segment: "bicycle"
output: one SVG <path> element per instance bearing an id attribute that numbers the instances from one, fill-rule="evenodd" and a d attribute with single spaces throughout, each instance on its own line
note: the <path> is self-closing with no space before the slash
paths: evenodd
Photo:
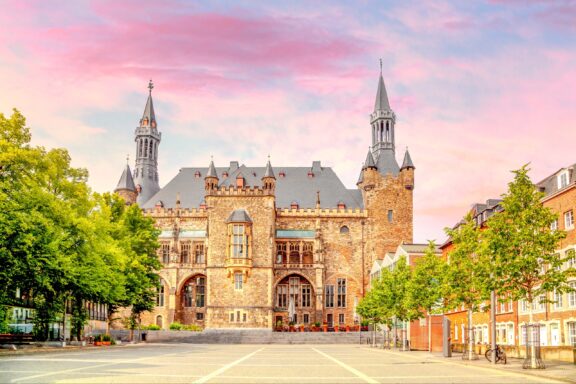
<path id="1" fill-rule="evenodd" d="M 504 364 L 507 364 L 507 359 L 505 351 L 497 344 L 496 347 L 496 363 L 501 362 Z M 492 362 L 492 350 L 490 347 L 485 353 L 485 358 L 490 362 Z"/>

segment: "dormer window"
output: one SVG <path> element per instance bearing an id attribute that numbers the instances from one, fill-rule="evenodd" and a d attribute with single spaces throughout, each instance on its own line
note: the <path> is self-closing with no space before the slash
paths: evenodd
<path id="1" fill-rule="evenodd" d="M 286 177 L 286 173 L 284 171 L 280 171 L 282 172 L 279 172 L 279 176 L 280 178 L 284 178 Z"/>
<path id="2" fill-rule="evenodd" d="M 196 179 L 197 178 L 200 178 L 201 176 L 201 175 L 200 171 L 196 171 L 194 175 Z"/>
<path id="3" fill-rule="evenodd" d="M 228 172 L 224 171 L 222 174 L 223 179 L 224 178 L 227 178 L 228 176 Z"/>
<path id="4" fill-rule="evenodd" d="M 299 209 L 299 205 L 298 202 L 294 201 L 292 203 L 291 201 L 290 208 L 293 209 Z"/>
<path id="5" fill-rule="evenodd" d="M 236 179 L 236 184 L 237 188 L 244 188 L 245 186 L 245 180 L 242 176 L 238 176 Z"/>
<path id="6" fill-rule="evenodd" d="M 557 177 L 558 189 L 561 189 L 565 187 L 569 184 L 569 175 L 568 170 L 563 170 Z"/>
<path id="7" fill-rule="evenodd" d="M 339 201 L 337 205 L 337 208 L 340 209 L 346 209 L 346 205 L 343 201 Z"/>
<path id="8" fill-rule="evenodd" d="M 312 178 L 314 177 L 314 173 L 310 170 L 307 175 L 308 175 L 308 178 Z"/>
<path id="9" fill-rule="evenodd" d="M 159 200 L 155 205 L 156 208 L 163 208 L 164 206 L 164 205 L 163 201 Z"/>

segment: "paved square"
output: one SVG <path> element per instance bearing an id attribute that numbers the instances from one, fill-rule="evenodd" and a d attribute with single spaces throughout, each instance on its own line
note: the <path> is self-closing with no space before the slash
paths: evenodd
<path id="1" fill-rule="evenodd" d="M 385 351 L 357 345 L 206 345 L 184 344 L 148 344 L 99 349 L 5 357 L 0 358 L 0 382 L 5 383 L 280 383 L 520 383 L 558 383 L 558 381 L 480 367 L 466 366 L 434 357 L 426 353 Z"/>

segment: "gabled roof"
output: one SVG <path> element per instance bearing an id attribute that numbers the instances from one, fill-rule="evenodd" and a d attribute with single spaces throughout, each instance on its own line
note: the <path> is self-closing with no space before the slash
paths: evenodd
<path id="1" fill-rule="evenodd" d="M 135 185 L 129 165 L 127 164 L 119 180 L 116 188 L 115 191 L 122 190 L 126 190 L 135 191 L 136 189 Z"/>
<path id="2" fill-rule="evenodd" d="M 348 209 L 363 208 L 363 202 L 360 189 L 347 189 L 331 167 L 307 167 L 271 167 L 272 172 L 277 176 L 275 189 L 276 203 L 277 208 L 290 208 L 291 202 L 296 201 L 300 208 L 316 208 L 317 190 L 321 192 L 321 208 L 336 208 L 339 201 L 343 201 Z M 146 202 L 140 205 L 144 208 L 154 208 L 155 203 L 159 200 L 165 202 L 165 208 L 171 208 L 177 192 L 181 194 L 181 207 L 192 208 L 198 208 L 205 196 L 204 178 L 195 176 L 197 171 L 199 175 L 205 175 L 209 169 L 205 167 L 194 167 L 190 168 L 182 168 L 178 174 L 166 185 Z M 265 167 L 248 167 L 244 165 L 238 166 L 238 162 L 231 162 L 231 167 L 215 167 L 216 174 L 219 179 L 219 186 L 225 187 L 236 186 L 236 177 L 240 174 L 244 177 L 246 187 L 262 186 L 262 178 L 266 171 Z M 222 176 L 225 171 L 227 176 Z"/>
<path id="3" fill-rule="evenodd" d="M 382 74 L 380 74 L 377 93 L 375 103 L 374 111 L 387 111 L 391 110 L 386 90 Z"/>
<path id="4" fill-rule="evenodd" d="M 429 245 L 427 244 L 403 244 L 399 246 L 408 254 L 419 253 L 425 253 L 425 252 Z M 436 245 L 435 249 L 435 253 L 441 253 L 440 247 Z"/>

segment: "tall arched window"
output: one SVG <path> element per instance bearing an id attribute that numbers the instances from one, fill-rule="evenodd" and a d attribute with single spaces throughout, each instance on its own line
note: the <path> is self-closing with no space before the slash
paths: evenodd
<path id="1" fill-rule="evenodd" d="M 206 277 L 204 276 L 196 276 L 188 281 L 184 287 L 183 292 L 183 306 L 188 308 L 193 307 L 200 308 L 205 307 Z"/>
<path id="2" fill-rule="evenodd" d="M 165 291 L 164 282 L 161 278 L 158 288 L 157 286 L 156 306 L 159 307 L 163 307 L 165 302 L 164 300 L 165 298 Z"/>
<path id="3" fill-rule="evenodd" d="M 149 140 L 145 139 L 144 144 L 144 157 L 147 157 L 148 153 L 148 141 Z"/>
<path id="4" fill-rule="evenodd" d="M 143 153 L 143 141 L 141 138 L 138 142 L 138 151 L 139 157 L 142 157 Z"/>

